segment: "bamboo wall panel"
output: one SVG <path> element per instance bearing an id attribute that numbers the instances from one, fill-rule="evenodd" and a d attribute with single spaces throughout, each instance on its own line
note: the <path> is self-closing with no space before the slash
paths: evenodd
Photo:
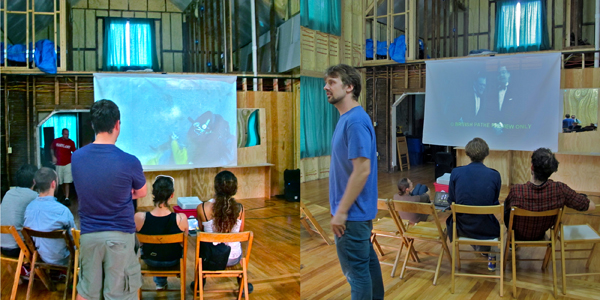
<path id="1" fill-rule="evenodd" d="M 292 93 L 288 92 L 237 92 L 237 105 L 241 108 L 264 108 L 266 117 L 267 155 L 267 162 L 275 165 L 271 170 L 271 195 L 283 194 L 283 172 L 287 169 L 293 169 L 294 163 L 294 156 L 293 113 Z"/>

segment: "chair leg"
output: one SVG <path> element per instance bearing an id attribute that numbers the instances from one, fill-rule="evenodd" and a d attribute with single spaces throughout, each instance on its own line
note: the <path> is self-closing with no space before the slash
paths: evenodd
<path id="1" fill-rule="evenodd" d="M 11 293 L 10 300 L 15 300 L 18 288 L 18 285 L 20 277 L 20 273 L 23 263 L 24 257 L 24 253 L 22 250 L 19 255 L 19 258 L 16 269 Z"/>
<path id="2" fill-rule="evenodd" d="M 455 288 L 455 278 L 456 258 L 455 260 L 456 252 L 456 243 L 455 239 L 452 243 L 452 249 L 451 262 L 452 260 L 451 267 L 451 293 L 454 294 Z"/>
<path id="3" fill-rule="evenodd" d="M 514 241 L 514 239 L 511 239 L 512 247 L 512 278 L 513 284 L 512 282 L 513 296 L 515 298 L 517 298 L 517 289 L 516 280 L 517 282 L 516 273 L 516 249 Z M 513 234 L 514 236 L 514 232 L 513 230 Z"/>
<path id="4" fill-rule="evenodd" d="M 400 279 L 403 279 L 406 268 L 407 263 L 411 252 L 414 248 L 413 249 L 413 244 L 414 240 L 410 240 L 407 251 L 406 257 L 401 270 Z"/>
<path id="5" fill-rule="evenodd" d="M 590 264 L 592 259 L 592 257 L 595 247 L 598 244 L 593 244 L 592 248 L 591 248 L 590 252 L 585 268 L 588 269 L 589 269 Z"/>
<path id="6" fill-rule="evenodd" d="M 390 277 L 391 275 L 392 279 L 395 275 L 395 273 L 399 259 L 403 250 L 404 244 L 405 243 L 401 243 L 401 246 L 397 253 L 394 264 Z"/>
<path id="7" fill-rule="evenodd" d="M 504 262 L 506 263 L 508 259 L 509 249 L 510 251 L 509 246 L 511 242 L 510 236 L 509 238 L 508 236 L 508 240 L 505 246 L 504 257 Z M 501 267 L 505 268 L 506 266 L 504 265 Z M 513 253 L 515 251 L 514 247 L 513 249 Z"/>
<path id="8" fill-rule="evenodd" d="M 238 296 L 237 299 L 240 300 L 242 298 L 243 292 L 243 274 L 241 274 L 236 278 L 238 278 L 239 288 L 238 292 Z"/>
<path id="9" fill-rule="evenodd" d="M 202 276 L 202 271 L 201 269 L 198 273 L 198 275 L 196 285 L 198 287 L 198 291 L 200 295 L 200 300 L 203 300 L 204 294 L 204 284 Z"/>
<path id="10" fill-rule="evenodd" d="M 74 271 L 73 279 L 72 298 L 72 300 L 75 300 L 77 295 L 77 290 L 76 286 L 77 286 L 79 262 L 78 261 L 79 257 L 79 253 L 78 249 L 75 253 L 74 264 L 74 268 L 73 273 Z"/>
<path id="11" fill-rule="evenodd" d="M 376 238 L 376 236 L 377 235 L 373 234 L 371 239 L 374 246 L 375 251 L 381 256 L 385 256 L 384 255 L 383 251 L 379 243 Z"/>
<path id="12" fill-rule="evenodd" d="M 64 293 L 63 300 L 66 300 L 67 299 L 68 289 L 68 285 L 70 282 L 70 277 L 72 269 L 73 263 L 71 262 L 69 262 L 67 269 L 67 273 L 65 283 L 65 288 Z"/>
<path id="13" fill-rule="evenodd" d="M 247 260 L 246 262 L 244 257 L 242 260 L 243 272 L 244 294 L 244 296 L 245 300 L 249 300 L 248 280 L 247 271 Z"/>
<path id="14" fill-rule="evenodd" d="M 551 247 L 552 265 L 553 281 L 553 285 L 554 297 L 557 298 L 558 298 L 557 289 L 557 276 L 556 271 L 557 273 L 556 265 L 555 242 L 554 235 L 552 235 L 551 238 Z"/>
<path id="15" fill-rule="evenodd" d="M 181 271 L 180 278 L 180 283 L 181 285 L 180 290 L 181 296 L 181 300 L 185 300 L 186 288 L 186 276 L 185 259 L 187 258 L 182 258 L 180 261 L 180 273 Z"/>
<path id="16" fill-rule="evenodd" d="M 501 229 L 501 233 L 500 240 L 498 246 L 500 252 L 499 257 L 500 255 L 500 264 L 499 262 L 500 270 L 500 297 L 503 297 L 504 291 L 504 268 L 502 267 L 505 263 L 504 258 L 504 245 L 502 244 L 503 240 L 503 233 L 504 235 L 502 228 Z"/>
<path id="17" fill-rule="evenodd" d="M 35 251 L 32 258 L 30 273 L 30 278 L 26 295 L 26 300 L 29 300 L 30 298 L 31 293 L 31 288 L 32 288 L 35 276 L 35 264 L 37 260 L 38 253 L 39 252 Z"/>
<path id="18" fill-rule="evenodd" d="M 441 266 L 441 264 L 444 252 L 443 245 L 441 250 L 440 248 L 440 253 L 439 255 L 436 269 L 433 281 L 433 285 L 435 286 L 437 282 L 437 280 Z"/>
<path id="19" fill-rule="evenodd" d="M 457 264 L 457 269 L 460 270 L 461 270 L 460 252 L 459 248 L 460 244 L 458 243 L 456 243 L 456 257 L 455 257 Z"/>
<path id="20" fill-rule="evenodd" d="M 562 279 L 563 295 L 566 295 L 566 273 L 565 254 L 565 246 L 564 241 L 561 237 L 561 259 L 562 275 Z"/>

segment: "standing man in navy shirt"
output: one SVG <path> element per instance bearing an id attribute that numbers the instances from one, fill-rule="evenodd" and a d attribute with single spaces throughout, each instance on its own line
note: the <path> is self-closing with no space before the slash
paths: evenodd
<path id="1" fill-rule="evenodd" d="M 115 146 L 120 130 L 120 113 L 116 104 L 109 100 L 100 100 L 92 105 L 90 110 L 92 126 L 96 134 L 95 141 L 74 153 L 72 159 L 72 169 L 76 190 L 79 197 L 79 212 L 81 229 L 80 248 L 80 264 L 81 268 L 77 288 L 78 294 L 77 299 L 97 300 L 103 295 L 105 299 L 137 299 L 137 292 L 141 285 L 141 273 L 139 261 L 134 250 L 136 226 L 134 220 L 134 208 L 132 204 L 132 198 L 144 197 L 147 192 L 146 182 L 140 161 L 134 156 L 124 152 Z"/>
<path id="2" fill-rule="evenodd" d="M 378 195 L 377 180 L 376 139 L 371 120 L 358 101 L 361 89 L 361 74 L 351 66 L 341 64 L 328 68 L 325 74 L 325 89 L 329 103 L 338 109 L 340 117 L 333 134 L 329 185 L 332 220 L 331 225 L 342 270 L 350 285 L 352 300 L 383 299 L 384 293 L 380 264 L 370 239 L 372 228 L 372 221 L 377 213 L 377 201 Z"/>

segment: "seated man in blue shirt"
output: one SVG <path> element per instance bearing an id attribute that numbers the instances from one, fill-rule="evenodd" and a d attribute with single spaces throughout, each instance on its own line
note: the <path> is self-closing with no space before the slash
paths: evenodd
<path id="1" fill-rule="evenodd" d="M 565 119 L 563 119 L 562 124 L 563 131 L 567 130 L 571 130 L 573 126 L 574 120 L 572 119 L 570 114 L 566 114 L 565 117 Z"/>
<path id="2" fill-rule="evenodd" d="M 25 212 L 25 217 L 24 226 L 37 231 L 48 232 L 65 229 L 75 228 L 74 218 L 70 210 L 65 206 L 57 201 L 54 195 L 55 190 L 57 186 L 57 174 L 54 170 L 44 167 L 37 171 L 34 178 L 35 185 L 40 195 L 28 205 Z M 56 239 L 34 238 L 36 248 L 37 248 L 41 258 L 44 262 L 52 264 L 67 265 L 69 261 L 69 257 L 70 253 L 67 248 L 66 243 L 63 239 Z"/>

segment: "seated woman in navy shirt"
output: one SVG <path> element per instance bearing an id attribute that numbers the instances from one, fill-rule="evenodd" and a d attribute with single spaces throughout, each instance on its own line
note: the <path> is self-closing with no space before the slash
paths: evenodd
<path id="1" fill-rule="evenodd" d="M 486 206 L 499 205 L 499 196 L 501 185 L 501 178 L 499 172 L 484 165 L 483 160 L 489 155 L 489 148 L 486 142 L 480 138 L 474 138 L 465 146 L 465 152 L 472 162 L 468 165 L 454 168 L 451 173 L 449 188 L 449 201 L 462 205 L 481 206 Z M 479 215 L 457 214 L 457 236 L 478 239 L 491 239 L 498 238 L 500 233 L 500 227 L 499 222 L 493 214 L 487 215 Z M 453 221 L 451 215 L 447 220 L 447 224 L 448 236 L 452 239 L 452 227 Z M 491 251 L 490 246 L 476 246 L 474 250 L 485 252 Z M 487 269 L 495 270 L 495 263 L 490 262 Z M 488 260 L 495 260 L 494 256 L 490 255 Z"/>
<path id="2" fill-rule="evenodd" d="M 160 175 L 155 178 L 152 188 L 153 201 L 155 208 L 149 212 L 139 212 L 135 214 L 136 229 L 138 233 L 149 235 L 163 235 L 180 233 L 188 230 L 188 222 L 185 214 L 171 212 L 168 202 L 174 195 L 174 180 L 171 176 Z M 182 244 L 177 243 L 172 244 L 144 244 L 141 246 L 142 254 L 141 256 L 146 264 L 152 267 L 167 267 L 174 266 L 178 264 L 183 252 Z M 163 290 L 167 288 L 167 277 L 154 277 L 154 281 L 156 285 L 156 290 Z"/>

